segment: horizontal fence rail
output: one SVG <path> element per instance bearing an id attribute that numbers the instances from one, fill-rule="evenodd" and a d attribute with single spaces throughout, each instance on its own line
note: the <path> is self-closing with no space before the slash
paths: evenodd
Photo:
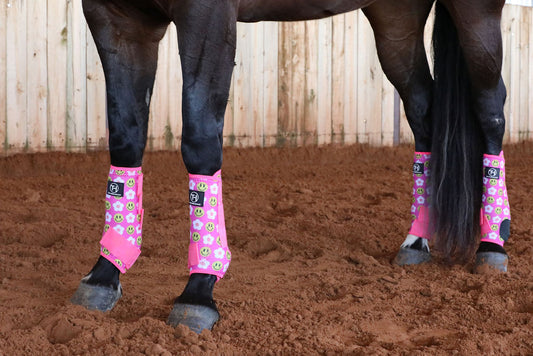
<path id="1" fill-rule="evenodd" d="M 382 72 L 377 56 L 372 31 L 362 12 L 358 11 L 321 20 L 291 23 L 238 24 L 238 33 L 236 62 L 224 127 L 225 145 L 241 147 L 258 146 L 310 145 L 333 143 L 368 143 L 374 145 L 389 145 L 400 142 L 412 142 L 413 138 L 392 86 Z M 103 72 L 93 40 L 85 22 L 79 0 L 0 0 L 0 140 L 4 154 L 53 150 L 82 151 L 107 148 L 105 83 Z M 533 139 L 533 111 L 529 104 L 533 98 L 533 23 L 532 7 L 505 5 L 502 23 L 504 56 L 503 75 L 509 93 L 505 109 L 507 123 L 506 142 Z M 181 88 L 182 82 L 175 27 L 171 24 L 159 47 L 159 64 L 151 106 L 148 145 L 151 150 L 178 149 L 181 141 Z M 431 22 L 429 20 L 425 43 L 429 48 Z"/>

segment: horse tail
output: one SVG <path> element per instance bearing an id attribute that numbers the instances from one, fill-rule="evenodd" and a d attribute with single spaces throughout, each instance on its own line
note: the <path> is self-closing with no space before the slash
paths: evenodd
<path id="1" fill-rule="evenodd" d="M 450 260 L 465 262 L 473 254 L 480 230 L 480 214 L 482 190 L 482 162 L 484 142 L 479 124 L 474 116 L 470 90 L 471 84 L 466 64 L 459 42 L 455 25 L 448 11 L 441 2 L 437 0 L 435 12 L 435 23 L 433 35 L 434 75 L 434 86 L 432 112 L 433 125 L 430 187 L 432 199 L 432 217 L 435 230 L 435 248 L 443 253 Z"/>

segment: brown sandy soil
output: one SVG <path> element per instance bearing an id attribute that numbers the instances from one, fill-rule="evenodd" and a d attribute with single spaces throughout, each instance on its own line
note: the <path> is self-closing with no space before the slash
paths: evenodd
<path id="1" fill-rule="evenodd" d="M 186 265 L 188 236 L 187 175 L 178 153 L 149 153 L 145 160 L 145 216 L 143 253 L 133 268 L 121 278 L 125 294 L 114 310 L 106 314 L 90 312 L 68 302 L 80 279 L 96 262 L 103 221 L 105 183 L 109 166 L 107 153 L 81 155 L 58 153 L 16 156 L 0 159 L 0 355 L 90 355 L 251 354 L 312 355 L 316 354 L 379 355 L 468 355 L 533 354 L 533 198 L 532 191 L 533 143 L 507 147 L 508 186 L 513 212 L 512 236 L 506 248 L 510 255 L 510 273 L 478 275 L 471 274 L 472 266 L 448 266 L 437 258 L 427 265 L 403 268 L 390 264 L 409 227 L 412 147 L 389 148 L 345 147 L 226 150 L 223 171 L 228 236 L 234 259 L 227 276 L 214 288 L 222 318 L 212 332 L 205 331 L 199 336 L 182 327 L 175 329 L 164 324 L 175 297 L 182 291 L 187 279 Z"/>

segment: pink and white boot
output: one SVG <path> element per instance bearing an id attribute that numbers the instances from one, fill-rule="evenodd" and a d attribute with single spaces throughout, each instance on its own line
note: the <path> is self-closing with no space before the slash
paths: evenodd
<path id="1" fill-rule="evenodd" d="M 509 202 L 505 180 L 506 176 L 505 169 L 505 159 L 502 151 L 498 156 L 485 154 L 483 157 L 483 184 L 482 207 L 480 216 L 481 232 L 481 243 L 476 255 L 476 270 L 480 272 L 483 266 L 490 266 L 503 272 L 507 272 L 508 257 L 503 247 L 510 235 L 510 223 L 511 219 Z"/>
<path id="2" fill-rule="evenodd" d="M 190 240 L 188 258 L 188 267 L 191 278 L 200 276 L 197 274 L 216 276 L 217 281 L 223 278 L 229 266 L 232 257 L 227 243 L 222 194 L 222 188 L 221 171 L 219 170 L 212 176 L 196 175 L 189 174 L 189 186 Z M 219 314 L 215 307 L 184 302 L 180 302 L 178 298 L 168 318 L 167 323 L 175 327 L 179 324 L 185 325 L 199 334 L 204 329 L 211 329 L 219 318 Z"/>
<path id="3" fill-rule="evenodd" d="M 127 168 L 111 166 L 107 183 L 105 207 L 105 222 L 100 251 L 101 256 L 115 266 L 121 273 L 125 273 L 134 263 L 140 255 L 142 240 L 142 223 L 143 219 L 142 196 L 143 178 L 141 167 Z M 71 299 L 72 304 L 84 305 L 87 309 L 105 311 L 111 310 L 122 295 L 122 290 L 119 280 L 117 288 L 104 285 L 88 283 L 92 276 L 92 272 L 83 278 L 77 290 Z"/>
<path id="4" fill-rule="evenodd" d="M 430 163 L 431 153 L 427 152 L 415 152 L 414 156 L 413 173 L 413 194 L 411 210 L 412 224 L 406 239 L 402 245 L 394 261 L 398 265 L 413 265 L 428 262 L 431 258 L 428 242 L 433 233 L 430 223 L 429 213 L 430 193 L 430 189 L 428 183 L 430 172 Z"/>

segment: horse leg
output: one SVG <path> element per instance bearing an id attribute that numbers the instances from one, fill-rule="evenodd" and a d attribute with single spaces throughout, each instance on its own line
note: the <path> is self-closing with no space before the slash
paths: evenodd
<path id="1" fill-rule="evenodd" d="M 381 1 L 363 9 L 373 29 L 379 58 L 385 74 L 398 91 L 403 101 L 408 122 L 413 132 L 415 140 L 415 150 L 413 170 L 413 198 L 411 210 L 412 218 L 411 228 L 395 259 L 395 263 L 402 265 L 419 264 L 430 260 L 428 241 L 431 235 L 427 210 L 428 206 L 429 190 L 427 186 L 431 146 L 431 138 L 432 134 L 430 112 L 433 84 L 425 52 L 423 39 L 425 23 L 431 8 L 433 0 L 415 1 L 391 1 Z"/>
<path id="2" fill-rule="evenodd" d="M 122 294 L 122 290 L 119 279 L 119 272 L 124 273 L 133 263 L 140 252 L 142 217 L 142 179 L 141 166 L 146 140 L 150 98 L 154 82 L 157 63 L 158 43 L 164 34 L 168 23 L 163 20 L 145 15 L 133 8 L 116 6 L 111 3 L 104 4 L 96 1 L 84 0 L 83 5 L 85 15 L 100 55 L 106 79 L 108 124 L 111 165 L 106 194 L 106 222 L 101 243 L 101 255 L 93 268 L 82 280 L 71 301 L 87 308 L 105 311 L 112 309 Z"/>
<path id="3" fill-rule="evenodd" d="M 506 89 L 501 77 L 502 55 L 502 44 L 500 24 L 502 9 L 505 1 L 499 0 L 476 3 L 453 1 L 442 1 L 456 25 L 459 39 L 471 80 L 471 89 L 475 116 L 480 124 L 485 143 L 485 153 L 483 157 L 483 187 L 481 221 L 481 242 L 476 253 L 476 271 L 482 271 L 486 265 L 507 272 L 508 256 L 503 246 L 510 236 L 510 211 L 505 180 L 505 162 L 502 147 L 503 137 L 505 132 L 504 105 L 506 97 Z"/>
<path id="4" fill-rule="evenodd" d="M 182 154 L 185 165 L 189 173 L 189 195 L 191 226 L 190 231 L 189 260 L 188 264 L 190 272 L 189 280 L 183 292 L 176 300 L 167 322 L 173 326 L 183 324 L 199 334 L 203 329 L 211 329 L 220 316 L 213 298 L 213 289 L 216 281 L 223 277 L 229 265 L 231 255 L 227 246 L 222 200 L 221 179 L 223 124 L 234 63 L 236 40 L 236 12 L 235 5 L 228 1 L 194 0 L 175 8 L 172 15 L 177 28 L 183 78 L 183 115 Z"/>

